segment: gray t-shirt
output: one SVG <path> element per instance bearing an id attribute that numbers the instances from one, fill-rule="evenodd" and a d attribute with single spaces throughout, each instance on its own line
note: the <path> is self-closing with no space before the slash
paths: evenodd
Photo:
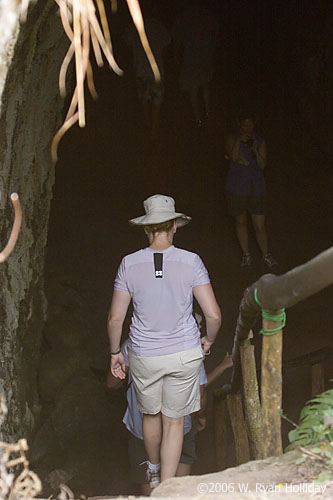
<path id="1" fill-rule="evenodd" d="M 200 344 L 200 332 L 193 314 L 193 287 L 210 283 L 209 275 L 201 259 L 197 254 L 172 246 L 158 252 L 147 247 L 123 258 L 118 270 L 113 290 L 130 292 L 133 303 L 133 314 L 131 322 L 129 337 L 129 348 L 135 355 L 147 357 L 165 355 L 190 349 Z M 163 253 L 163 278 L 155 278 L 154 253 Z"/>

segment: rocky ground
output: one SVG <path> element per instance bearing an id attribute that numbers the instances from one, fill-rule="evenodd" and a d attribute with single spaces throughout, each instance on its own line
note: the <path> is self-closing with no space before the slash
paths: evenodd
<path id="1" fill-rule="evenodd" d="M 302 454 L 298 451 L 292 451 L 279 458 L 273 457 L 263 460 L 249 462 L 236 468 L 231 468 L 221 472 L 199 476 L 190 476 L 183 478 L 173 478 L 165 481 L 153 491 L 152 498 L 176 498 L 181 499 L 190 498 L 204 500 L 212 500 L 223 497 L 232 500 L 249 500 L 274 499 L 293 500 L 297 498 L 307 500 L 331 499 L 333 495 L 333 481 L 313 482 L 313 477 L 321 471 L 321 463 L 316 464 L 310 458 L 300 465 L 296 463 Z M 99 500 L 107 497 L 93 497 L 88 500 Z"/>

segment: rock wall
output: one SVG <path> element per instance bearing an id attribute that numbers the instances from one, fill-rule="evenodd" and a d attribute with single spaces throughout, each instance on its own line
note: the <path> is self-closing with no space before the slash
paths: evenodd
<path id="1" fill-rule="evenodd" d="M 13 216 L 9 200 L 10 193 L 14 191 L 19 194 L 23 210 L 23 221 L 18 243 L 12 255 L 0 268 L 0 390 L 5 393 L 8 409 L 7 419 L 0 431 L 0 440 L 12 440 L 24 435 L 28 437 L 39 411 L 39 403 L 37 393 L 37 365 L 39 358 L 41 332 L 46 313 L 46 303 L 43 287 L 43 267 L 52 189 L 55 174 L 50 155 L 50 143 L 55 132 L 61 123 L 63 103 L 58 91 L 58 74 L 61 63 L 69 44 L 62 28 L 56 3 L 52 0 L 40 0 L 30 7 L 26 23 L 19 21 L 18 1 L 6 0 L 1 2 L 0 19 L 0 32 L 2 43 L 0 49 L 0 92 L 1 102 L 0 125 L 0 245 L 3 246 L 10 232 Z"/>

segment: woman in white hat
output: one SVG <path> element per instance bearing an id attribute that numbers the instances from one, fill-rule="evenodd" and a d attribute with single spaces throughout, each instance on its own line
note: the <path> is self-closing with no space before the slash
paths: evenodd
<path id="1" fill-rule="evenodd" d="M 148 458 L 147 477 L 152 488 L 165 479 L 175 475 L 182 449 L 184 416 L 200 410 L 199 375 L 203 358 L 214 342 L 221 325 L 221 313 L 214 294 L 206 268 L 198 255 L 175 247 L 172 242 L 177 228 L 186 225 L 192 218 L 176 211 L 173 197 L 155 194 L 144 201 L 145 215 L 131 220 L 130 224 L 142 226 L 149 240 L 149 246 L 123 258 L 116 277 L 113 296 L 108 318 L 108 332 L 111 350 L 111 371 L 114 376 L 123 379 L 126 375 L 125 361 L 120 349 L 122 327 L 131 299 L 133 303 L 133 312 L 129 335 L 128 352 L 129 365 L 136 391 L 139 409 L 143 414 L 143 435 Z M 200 333 L 193 314 L 193 295 L 198 302 L 206 318 L 206 335 L 200 339 Z"/>

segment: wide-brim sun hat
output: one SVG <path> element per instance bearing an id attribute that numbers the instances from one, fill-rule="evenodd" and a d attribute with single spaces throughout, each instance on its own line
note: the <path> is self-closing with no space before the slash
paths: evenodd
<path id="1" fill-rule="evenodd" d="M 145 215 L 132 219 L 128 222 L 133 225 L 146 225 L 157 224 L 169 221 L 170 220 L 177 219 L 178 227 L 184 226 L 191 221 L 191 217 L 179 212 L 175 212 L 175 200 L 169 196 L 157 194 L 149 197 L 143 203 L 145 211 Z"/>

